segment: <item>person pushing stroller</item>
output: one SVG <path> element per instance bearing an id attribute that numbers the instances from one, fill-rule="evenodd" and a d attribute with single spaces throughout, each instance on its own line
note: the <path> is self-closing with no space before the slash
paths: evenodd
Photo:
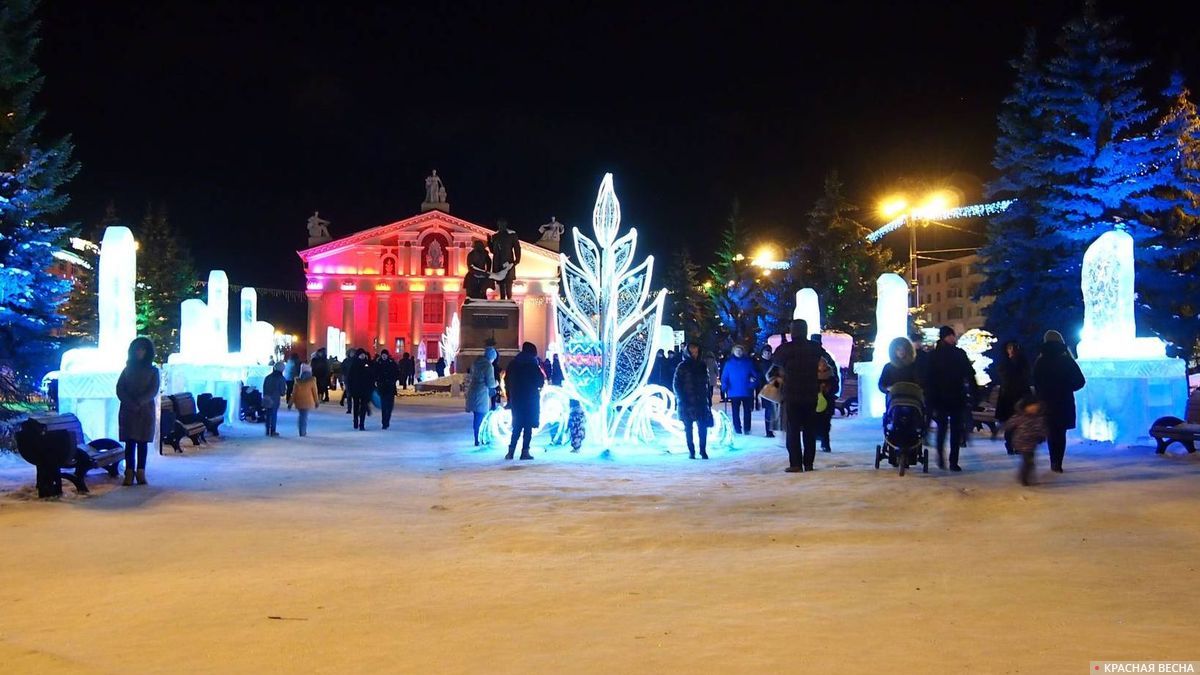
<path id="1" fill-rule="evenodd" d="M 887 395 L 886 410 L 883 420 L 884 444 L 877 446 L 876 469 L 882 459 L 886 459 L 903 474 L 909 464 L 921 463 L 926 472 L 928 465 L 928 455 L 924 447 L 924 441 L 927 425 L 924 393 L 918 378 L 915 349 L 912 342 L 906 337 L 898 337 L 889 344 L 889 361 L 881 371 L 878 388 Z"/>

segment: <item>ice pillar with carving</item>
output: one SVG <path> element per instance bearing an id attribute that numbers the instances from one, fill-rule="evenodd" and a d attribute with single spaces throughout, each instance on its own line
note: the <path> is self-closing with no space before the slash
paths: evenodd
<path id="1" fill-rule="evenodd" d="M 895 338 L 907 335 L 909 290 L 908 283 L 896 273 L 885 273 L 877 279 L 876 334 L 872 361 L 855 363 L 854 368 L 859 377 L 859 406 L 862 416 L 881 417 L 885 411 L 886 399 L 883 393 L 879 391 L 877 384 L 880 372 L 889 359 L 888 346 Z"/>
<path id="2" fill-rule="evenodd" d="M 813 288 L 803 288 L 796 293 L 796 303 L 792 319 L 802 319 L 806 321 L 809 335 L 821 333 L 821 313 L 818 295 Z M 799 336 L 806 340 L 809 336 Z M 794 340 L 798 336 L 792 336 Z"/>

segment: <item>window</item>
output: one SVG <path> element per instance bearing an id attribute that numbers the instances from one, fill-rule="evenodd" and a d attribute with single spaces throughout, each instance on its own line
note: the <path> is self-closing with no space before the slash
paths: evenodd
<path id="1" fill-rule="evenodd" d="M 939 284 L 941 281 L 941 275 L 939 271 L 936 275 L 936 280 Z"/>
<path id="2" fill-rule="evenodd" d="M 427 324 L 444 324 L 444 304 L 441 296 L 426 295 L 423 306 L 423 321 Z"/>
<path id="3" fill-rule="evenodd" d="M 962 319 L 964 312 L 962 307 L 953 307 L 947 311 L 947 319 Z"/>
<path id="4" fill-rule="evenodd" d="M 963 271 L 961 267 L 957 266 L 953 266 L 948 269 L 947 274 L 947 279 L 955 279 L 963 277 Z"/>
<path id="5" fill-rule="evenodd" d="M 968 291 L 970 297 L 975 298 L 978 294 L 979 288 L 979 284 L 974 284 L 969 287 Z"/>
<path id="6" fill-rule="evenodd" d="M 936 298 L 937 302 L 940 302 L 941 300 L 941 293 L 940 291 L 936 293 Z"/>

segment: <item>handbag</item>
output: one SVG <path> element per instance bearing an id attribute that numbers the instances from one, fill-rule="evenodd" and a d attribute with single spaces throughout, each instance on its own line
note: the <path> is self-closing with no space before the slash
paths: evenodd
<path id="1" fill-rule="evenodd" d="M 761 390 L 759 394 L 760 397 L 779 405 L 783 399 L 783 393 L 780 380 L 777 378 L 769 381 Z"/>
<path id="2" fill-rule="evenodd" d="M 828 400 L 824 394 L 819 392 L 817 395 L 816 409 L 814 410 L 818 413 L 824 413 L 828 408 Z"/>

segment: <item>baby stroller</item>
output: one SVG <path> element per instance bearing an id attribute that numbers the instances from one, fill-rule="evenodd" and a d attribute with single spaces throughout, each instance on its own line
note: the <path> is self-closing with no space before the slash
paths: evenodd
<path id="1" fill-rule="evenodd" d="M 242 386 L 241 390 L 240 399 L 239 420 L 255 423 L 261 423 L 265 422 L 266 415 L 262 404 L 263 400 L 261 392 L 251 386 Z"/>
<path id="2" fill-rule="evenodd" d="M 886 460 L 898 469 L 899 474 L 903 476 L 910 465 L 921 464 L 924 473 L 928 473 L 929 453 L 924 444 L 924 439 L 927 426 L 922 388 L 915 384 L 901 381 L 890 388 L 887 399 L 887 408 L 883 418 L 884 443 L 876 447 L 875 468 L 879 468 L 882 460 Z"/>

